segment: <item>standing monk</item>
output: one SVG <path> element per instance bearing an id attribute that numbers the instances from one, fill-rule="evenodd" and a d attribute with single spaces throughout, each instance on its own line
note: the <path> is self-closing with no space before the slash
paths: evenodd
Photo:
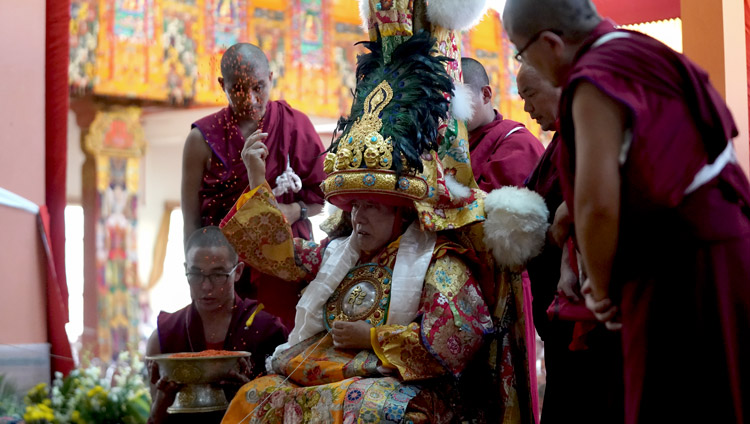
<path id="1" fill-rule="evenodd" d="M 572 351 L 570 347 L 576 325 L 586 325 L 572 321 L 550 320 L 546 312 L 556 295 L 568 297 L 572 301 L 580 301 L 580 293 L 578 277 L 571 268 L 567 243 L 561 247 L 556 244 L 553 236 L 549 236 L 541 254 L 530 261 L 527 266 L 533 297 L 534 323 L 538 333 L 544 342 L 546 381 L 541 423 L 622 423 L 622 373 L 619 335 L 606 330 L 602 324 L 586 334 L 587 349 Z M 523 63 L 517 75 L 518 92 L 524 101 L 524 109 L 546 131 L 557 131 L 527 182 L 527 186 L 541 195 L 550 211 L 556 211 L 563 203 L 557 159 L 559 155 L 561 142 L 557 119 L 561 91 L 546 80 L 532 67 Z M 588 399 L 589 406 L 585 408 L 570 408 L 582 399 Z M 548 221 L 553 225 L 553 214 Z M 596 383 L 605 382 L 606 386 Z"/>
<path id="2" fill-rule="evenodd" d="M 324 149 L 318 135 L 310 121 L 304 114 L 292 108 L 285 101 L 268 101 L 273 77 L 265 54 L 253 44 L 241 43 L 232 46 L 224 54 L 221 61 L 221 76 L 218 81 L 228 99 L 228 107 L 195 122 L 187 138 L 183 154 L 182 194 L 181 205 L 183 210 L 185 239 L 198 228 L 210 225 L 218 225 L 234 204 L 248 183 L 247 173 L 240 155 L 245 142 L 261 140 L 268 146 L 270 154 L 267 160 L 266 177 L 273 189 L 280 209 L 292 227 L 295 236 L 310 240 L 312 233 L 311 222 L 306 218 L 322 211 L 323 197 L 319 185 L 324 179 L 321 155 Z M 251 271 L 250 283 L 238 284 L 238 293 L 243 297 L 254 297 L 264 304 L 268 311 L 280 317 L 291 328 L 300 287 Z"/>
<path id="3" fill-rule="evenodd" d="M 487 73 L 482 64 L 475 59 L 466 57 L 461 59 L 464 83 L 467 87 L 474 109 L 472 117 L 467 121 L 472 171 L 479 187 L 488 193 L 503 186 L 524 187 L 525 180 L 531 173 L 545 149 L 541 142 L 520 123 L 506 119 L 492 107 L 492 91 Z M 529 364 L 536 363 L 536 337 L 534 331 L 532 308 L 532 295 L 528 274 L 524 271 L 522 275 L 524 304 L 523 309 L 527 325 L 526 341 Z M 538 411 L 538 402 L 537 391 L 531 393 L 534 411 Z M 537 387 L 535 368 L 532 368 L 531 383 L 532 387 Z"/>
<path id="4" fill-rule="evenodd" d="M 470 153 L 473 173 L 480 188 L 487 192 L 506 185 L 522 187 L 544 151 L 544 147 L 539 140 L 524 127 L 521 123 L 506 119 L 492 107 L 492 91 L 485 68 L 475 58 L 461 58 L 464 82 L 468 89 L 473 105 L 473 116 L 466 122 L 469 135 Z"/>
<path id="5" fill-rule="evenodd" d="M 624 360 L 626 422 L 746 422 L 750 417 L 745 405 L 750 405 L 750 367 L 747 360 L 750 350 L 750 186 L 736 161 L 731 140 L 738 134 L 726 104 L 708 81 L 708 75 L 685 57 L 644 34 L 616 29 L 610 21 L 602 20 L 589 0 L 508 0 L 502 20 L 512 42 L 520 49 L 518 55 L 563 90 L 560 117 L 563 142 L 560 157 L 563 193 L 575 223 L 576 238 L 589 276 L 582 288 L 588 307 L 612 328 L 621 324 Z"/>

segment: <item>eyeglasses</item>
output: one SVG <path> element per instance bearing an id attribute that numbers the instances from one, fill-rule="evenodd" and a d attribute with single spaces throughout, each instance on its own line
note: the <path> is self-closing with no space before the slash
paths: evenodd
<path id="1" fill-rule="evenodd" d="M 541 35 L 545 32 L 551 32 L 559 36 L 562 36 L 562 31 L 554 29 L 544 29 L 534 34 L 524 46 L 516 52 L 515 56 L 514 56 L 517 61 L 522 62 L 522 54 L 531 47 L 534 43 L 540 39 Z"/>
<path id="2" fill-rule="evenodd" d="M 188 272 L 185 274 L 190 285 L 197 285 L 202 284 L 207 277 L 212 285 L 221 285 L 227 283 L 228 279 L 235 271 L 239 265 L 239 262 L 229 272 L 223 273 L 218 273 L 204 274 L 200 272 Z"/>

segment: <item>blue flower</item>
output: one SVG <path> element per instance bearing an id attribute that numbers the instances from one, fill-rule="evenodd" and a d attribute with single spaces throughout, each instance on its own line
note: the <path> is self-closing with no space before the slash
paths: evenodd
<path id="1" fill-rule="evenodd" d="M 343 185 L 344 181 L 344 179 L 342 175 L 337 175 L 334 180 L 334 184 L 336 187 L 340 187 Z"/>
<path id="2" fill-rule="evenodd" d="M 348 392 L 346 396 L 348 401 L 353 402 L 357 401 L 358 400 L 362 397 L 362 392 L 357 389 L 353 389 Z"/>
<path id="3" fill-rule="evenodd" d="M 403 190 L 407 190 L 410 186 L 410 183 L 408 179 L 404 177 L 403 177 L 399 179 L 399 188 Z"/>

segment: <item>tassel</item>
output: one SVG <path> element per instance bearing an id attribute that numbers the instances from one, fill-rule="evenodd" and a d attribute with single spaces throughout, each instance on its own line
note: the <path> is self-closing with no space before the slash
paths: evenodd
<path id="1" fill-rule="evenodd" d="M 261 302 L 252 313 L 246 322 L 245 328 L 247 329 L 247 328 L 251 327 L 255 317 L 258 312 L 264 310 L 264 306 Z"/>

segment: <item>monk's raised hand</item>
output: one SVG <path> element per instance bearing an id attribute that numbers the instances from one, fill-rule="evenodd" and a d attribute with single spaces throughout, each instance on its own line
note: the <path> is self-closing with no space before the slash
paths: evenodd
<path id="1" fill-rule="evenodd" d="M 334 321 L 332 329 L 332 335 L 335 348 L 344 349 L 371 349 L 370 330 L 373 325 L 361 320 L 352 322 L 342 321 Z"/>
<path id="2" fill-rule="evenodd" d="M 241 152 L 241 156 L 247 170 L 249 183 L 250 188 L 254 188 L 262 184 L 265 180 L 265 161 L 269 154 L 267 146 L 262 142 L 267 138 L 268 134 L 257 130 L 247 138 Z"/>
<path id="3" fill-rule="evenodd" d="M 617 331 L 622 328 L 622 324 L 617 320 L 618 309 L 607 296 L 602 298 L 595 296 L 593 288 L 590 279 L 586 278 L 582 287 L 582 293 L 584 297 L 587 308 L 592 311 L 595 317 L 601 322 L 605 323 L 606 328 L 612 331 Z"/>

